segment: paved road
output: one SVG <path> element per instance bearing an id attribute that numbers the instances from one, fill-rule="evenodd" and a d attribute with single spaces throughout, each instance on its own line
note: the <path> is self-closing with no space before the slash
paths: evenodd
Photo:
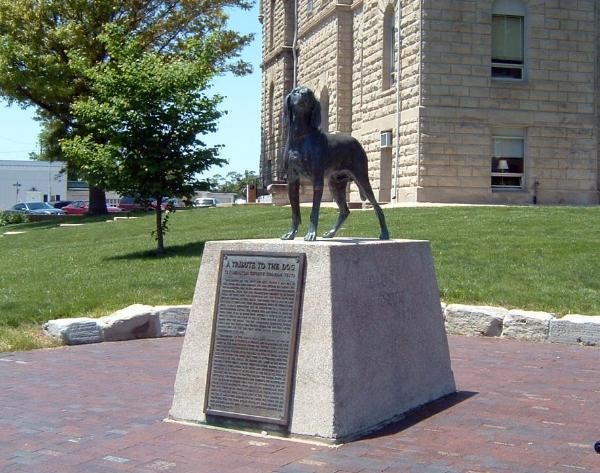
<path id="1" fill-rule="evenodd" d="M 0 355 L 0 472 L 63 473 L 135 472 L 330 473 L 449 473 L 600 472 L 600 455 L 594 452 L 593 443 L 600 438 L 600 349 L 481 338 L 450 337 L 451 355 L 459 393 L 422 410 L 375 436 L 335 448 L 162 422 L 168 412 L 182 339 L 155 339 L 92 345 Z"/>

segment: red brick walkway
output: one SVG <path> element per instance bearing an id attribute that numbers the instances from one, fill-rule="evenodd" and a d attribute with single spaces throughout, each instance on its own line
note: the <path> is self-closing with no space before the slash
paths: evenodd
<path id="1" fill-rule="evenodd" d="M 593 443 L 600 438 L 600 349 L 480 338 L 450 337 L 453 366 L 460 393 L 415 414 L 378 435 L 337 448 L 319 446 L 162 422 L 170 406 L 173 385 L 182 339 L 161 339 L 101 344 L 0 355 L 0 472 L 84 472 L 223 472 L 242 473 L 265 472 L 300 473 L 316 472 L 343 473 L 458 473 L 501 472 L 505 473 L 600 472 L 600 455 L 594 452 Z"/>

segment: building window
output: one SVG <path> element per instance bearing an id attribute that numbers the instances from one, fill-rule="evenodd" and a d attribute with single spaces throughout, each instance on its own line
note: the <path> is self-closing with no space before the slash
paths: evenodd
<path id="1" fill-rule="evenodd" d="M 495 0 L 492 11 L 492 42 L 491 71 L 492 77 L 519 80 L 524 78 L 525 40 L 525 8 L 519 0 Z"/>
<path id="2" fill-rule="evenodd" d="M 397 33 L 395 17 L 396 15 L 395 10 L 392 6 L 388 6 L 384 15 L 383 36 L 383 73 L 382 77 L 383 87 L 384 90 L 388 89 L 396 84 L 397 76 L 398 48 L 396 39 Z"/>
<path id="3" fill-rule="evenodd" d="M 523 188 L 524 164 L 524 157 L 525 141 L 523 129 L 495 129 L 493 137 L 493 154 L 491 164 L 491 187 L 494 189 L 508 189 Z"/>

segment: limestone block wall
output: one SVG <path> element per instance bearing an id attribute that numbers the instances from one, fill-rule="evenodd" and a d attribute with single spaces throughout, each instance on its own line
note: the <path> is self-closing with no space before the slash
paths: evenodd
<path id="1" fill-rule="evenodd" d="M 421 100 L 422 105 L 420 131 L 420 200 L 479 202 L 532 202 L 534 195 L 539 203 L 596 203 L 598 199 L 597 58 L 598 35 L 597 0 L 588 0 L 567 3 L 556 1 L 523 1 L 527 9 L 525 24 L 525 65 L 523 82 L 492 79 L 490 70 L 491 48 L 491 17 L 492 1 L 424 0 L 421 64 L 422 69 Z M 493 191 L 490 182 L 493 131 L 494 127 L 517 127 L 523 130 L 525 145 L 523 188 L 519 191 Z"/>
<path id="2" fill-rule="evenodd" d="M 313 90 L 318 98 L 325 87 L 329 95 L 329 105 L 328 109 L 329 123 L 329 131 L 337 130 L 338 114 L 337 59 L 338 41 L 338 22 L 336 17 L 332 15 L 327 17 L 315 28 L 305 30 L 304 34 L 300 37 L 299 44 L 298 84 L 307 86 Z"/>
<path id="3" fill-rule="evenodd" d="M 299 46 L 298 83 L 312 88 L 320 98 L 325 91 L 329 97 L 328 112 L 329 123 L 327 129 L 331 132 L 351 132 L 352 114 L 351 104 L 352 84 L 352 64 L 353 50 L 351 9 L 349 0 L 335 2 L 314 1 L 312 10 L 307 10 L 307 1 L 300 1 L 299 6 Z"/>
<path id="4" fill-rule="evenodd" d="M 395 85 L 384 90 L 383 77 L 384 12 L 394 2 L 387 0 L 365 0 L 354 4 L 353 22 L 354 54 L 353 63 L 352 132 L 360 140 L 368 154 L 371 182 L 377 196 L 384 201 L 393 201 L 395 192 L 404 200 L 412 198 L 401 189 L 408 186 L 416 186 L 418 172 L 417 167 L 419 147 L 418 123 L 420 91 L 419 73 L 420 69 L 420 0 L 400 0 L 401 15 L 400 24 L 400 42 L 396 41 L 400 62 L 399 80 L 400 98 L 397 104 Z M 391 150 L 380 150 L 380 134 L 384 131 L 393 131 L 393 146 Z M 396 115 L 400 114 L 400 146 L 398 159 L 396 159 L 397 131 Z M 359 200 L 359 194 L 354 188 L 350 199 Z"/>
<path id="5" fill-rule="evenodd" d="M 419 165 L 420 145 L 421 81 L 421 45 L 422 37 L 421 4 L 417 1 L 402 2 L 400 30 L 401 41 L 400 50 L 401 63 L 400 78 L 401 101 L 400 112 L 399 166 L 396 172 L 395 183 L 397 187 L 396 197 L 397 201 L 415 200 L 416 196 L 411 190 L 420 185 L 418 181 L 420 176 Z"/>
<path id="6" fill-rule="evenodd" d="M 535 199 L 540 203 L 597 203 L 600 178 L 598 118 L 600 107 L 598 53 L 600 46 L 600 0 L 560 1 L 521 0 L 527 11 L 525 22 L 525 58 L 524 81 L 510 81 L 491 78 L 491 21 L 493 0 L 398 0 L 401 10 L 399 53 L 400 57 L 400 101 L 397 105 L 395 87 L 383 88 L 383 14 L 394 0 L 313 0 L 310 10 L 308 0 L 299 0 L 299 59 L 298 82 L 312 87 L 318 96 L 326 89 L 329 99 L 329 131 L 351 133 L 363 144 L 368 154 L 372 184 L 380 199 L 463 202 L 529 203 Z M 285 123 L 281 122 L 283 99 L 292 83 L 293 0 L 263 1 L 263 168 L 266 156 L 280 156 L 285 139 Z M 494 130 L 500 128 L 522 129 L 525 142 L 524 172 L 522 189 L 491 189 L 491 164 Z M 381 131 L 393 131 L 393 150 L 380 150 L 379 142 Z M 269 91 L 273 83 L 274 119 L 266 112 L 271 102 Z M 273 42 L 270 38 L 270 8 L 274 8 Z M 354 188 L 350 199 L 359 200 Z M 395 117 L 399 116 L 399 140 Z"/>
<path id="7" fill-rule="evenodd" d="M 293 38 L 293 31 L 294 7 L 293 0 L 264 0 L 262 3 L 262 9 L 261 13 L 263 28 L 262 32 L 263 34 L 263 59 L 267 59 L 269 54 L 275 52 L 284 45 L 292 46 Z"/>
<path id="8" fill-rule="evenodd" d="M 283 54 L 274 59 L 263 69 L 261 132 L 261 171 L 266 184 L 283 179 L 283 164 L 282 157 L 287 131 L 287 126 L 284 115 L 284 99 L 291 87 L 292 79 L 292 58 L 287 54 Z M 267 162 L 271 161 L 270 167 Z"/>
<path id="9" fill-rule="evenodd" d="M 260 170 L 264 188 L 273 182 L 281 181 L 284 176 L 284 172 L 282 156 L 287 132 L 287 127 L 284 118 L 284 97 L 292 87 L 293 77 L 293 63 L 291 46 L 293 39 L 293 4 L 290 0 L 274 1 L 267 0 L 262 2 L 263 43 L 262 47 L 263 67 L 262 84 L 261 144 L 261 155 Z"/>

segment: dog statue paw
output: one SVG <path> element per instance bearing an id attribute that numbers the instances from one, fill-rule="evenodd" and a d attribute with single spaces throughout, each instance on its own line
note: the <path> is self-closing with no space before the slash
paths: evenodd
<path id="1" fill-rule="evenodd" d="M 281 240 L 294 240 L 296 233 L 296 231 L 290 231 L 281 236 Z"/>
<path id="2" fill-rule="evenodd" d="M 316 232 L 312 231 L 310 231 L 305 235 L 304 240 L 307 241 L 315 241 L 316 239 Z"/>

